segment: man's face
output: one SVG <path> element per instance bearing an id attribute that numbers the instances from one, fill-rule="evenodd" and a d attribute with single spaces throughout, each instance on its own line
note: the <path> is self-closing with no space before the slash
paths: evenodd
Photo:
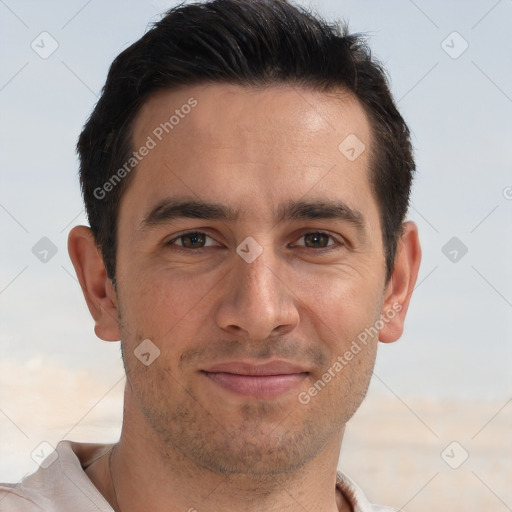
<path id="1" fill-rule="evenodd" d="M 383 311 L 386 272 L 378 207 L 369 182 L 370 127 L 360 104 L 349 95 L 333 97 L 306 89 L 278 86 L 262 89 L 219 84 L 190 87 L 180 91 L 161 91 L 150 98 L 139 113 L 134 126 L 133 145 L 136 150 L 147 143 L 149 135 L 156 144 L 140 162 L 120 205 L 116 272 L 123 352 L 128 381 L 127 399 L 162 442 L 199 465 L 217 472 L 256 474 L 285 472 L 315 457 L 329 441 L 340 436 L 344 425 L 360 404 L 367 389 L 375 358 L 377 337 L 372 337 L 340 372 L 331 368 L 365 329 L 374 325 Z M 172 206 L 181 201 L 215 204 L 218 208 L 205 210 L 202 218 L 188 217 L 197 207 L 174 216 Z M 147 367 L 133 353 L 148 338 L 161 352 Z M 340 143 L 354 134 L 367 148 L 355 160 L 351 149 L 338 150 Z M 334 376 L 308 401 L 298 399 L 330 369 Z M 178 109 L 181 113 L 167 134 L 159 128 Z M 193 108 L 182 108 L 192 97 L 198 102 Z M 221 208 L 237 216 L 218 216 Z"/>

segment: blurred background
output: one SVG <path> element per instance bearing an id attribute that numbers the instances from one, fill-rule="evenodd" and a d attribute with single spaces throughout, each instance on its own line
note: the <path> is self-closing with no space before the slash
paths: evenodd
<path id="1" fill-rule="evenodd" d="M 512 66 L 511 1 L 342 0 L 298 2 L 329 19 L 347 20 L 351 31 L 366 33 L 373 52 L 389 71 L 393 94 L 412 131 L 418 167 L 409 217 L 419 225 L 423 253 L 422 267 L 401 341 L 381 347 L 368 397 L 347 427 L 339 467 L 358 482 L 372 501 L 392 505 L 407 512 L 432 510 L 512 511 L 512 264 Z M 99 341 L 67 253 L 67 236 L 72 225 L 86 224 L 78 182 L 75 146 L 78 135 L 97 100 L 112 60 L 176 2 L 136 0 L 0 1 L 0 44 L 3 49 L 0 69 L 0 269 L 0 481 L 15 482 L 38 468 L 32 454 L 63 439 L 113 443 L 120 434 L 124 377 L 118 344 Z"/>

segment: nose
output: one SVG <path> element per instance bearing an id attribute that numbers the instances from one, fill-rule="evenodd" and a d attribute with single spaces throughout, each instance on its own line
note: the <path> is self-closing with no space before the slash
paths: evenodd
<path id="1" fill-rule="evenodd" d="M 251 340 L 264 340 L 270 336 L 278 334 L 282 335 L 293 331 L 299 323 L 298 298 L 293 289 L 293 285 L 290 281 L 290 273 L 286 271 L 285 263 L 279 263 L 271 254 L 270 250 L 265 249 L 257 259 L 248 263 L 237 255 L 233 266 L 223 283 L 223 294 L 216 312 L 216 321 L 218 326 L 231 334 L 242 335 Z"/>

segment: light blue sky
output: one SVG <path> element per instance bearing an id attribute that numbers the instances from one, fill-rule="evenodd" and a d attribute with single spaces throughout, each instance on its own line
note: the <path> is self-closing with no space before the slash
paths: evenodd
<path id="1" fill-rule="evenodd" d="M 348 19 L 351 31 L 368 33 L 371 47 L 389 70 L 393 92 L 412 131 L 416 150 L 417 174 L 409 218 L 418 222 L 423 249 L 422 269 L 403 338 L 397 343 L 381 347 L 376 373 L 398 396 L 427 395 L 461 398 L 508 398 L 512 392 L 511 308 L 512 304 L 511 237 L 512 203 L 503 192 L 512 185 L 512 66 L 511 1 L 338 1 L 319 0 L 309 4 L 329 18 L 334 16 Z M 119 346 L 98 341 L 65 248 L 70 226 L 85 222 L 77 177 L 77 161 L 74 148 L 79 132 L 94 105 L 113 57 L 141 36 L 147 27 L 170 2 L 119 1 L 17 2 L 0 2 L 0 39 L 3 50 L 0 72 L 0 231 L 3 243 L 0 255 L 1 359 L 23 364 L 40 354 L 58 364 L 104 372 L 119 364 Z M 44 30 L 58 42 L 58 48 L 48 59 L 41 59 L 30 44 Z M 457 263 L 450 262 L 440 249 L 455 235 L 469 248 L 467 254 Z M 48 263 L 40 263 L 31 250 L 42 237 L 50 238 L 58 252 Z M 454 56 L 467 41 L 468 49 L 455 59 L 446 53 L 441 44 L 451 33 L 446 44 Z"/>

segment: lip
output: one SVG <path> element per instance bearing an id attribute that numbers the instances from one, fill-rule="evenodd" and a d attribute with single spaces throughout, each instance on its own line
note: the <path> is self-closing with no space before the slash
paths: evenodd
<path id="1" fill-rule="evenodd" d="M 296 388 L 307 376 L 309 372 L 301 366 L 284 361 L 278 360 L 261 364 L 241 361 L 235 361 L 218 364 L 203 370 L 202 373 L 214 383 L 227 391 L 243 396 L 264 399 L 274 398 Z"/>
<path id="2" fill-rule="evenodd" d="M 228 373 L 241 375 L 260 376 L 285 375 L 290 374 L 304 373 L 308 371 L 301 366 L 282 360 L 275 360 L 264 363 L 245 361 L 233 361 L 221 363 L 205 369 L 203 371 L 210 373 Z"/>

